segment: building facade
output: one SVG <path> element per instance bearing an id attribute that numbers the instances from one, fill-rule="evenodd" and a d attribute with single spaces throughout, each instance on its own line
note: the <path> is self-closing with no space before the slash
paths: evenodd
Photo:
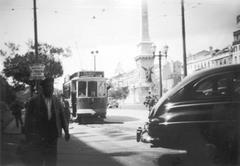
<path id="1" fill-rule="evenodd" d="M 188 74 L 190 74 L 194 72 L 199 70 L 204 69 L 222 66 L 225 65 L 235 64 L 239 64 L 240 62 L 240 30 L 236 30 L 238 31 L 233 32 L 233 43 L 226 47 L 222 49 L 214 49 L 211 47 L 209 47 L 209 50 L 203 50 L 195 54 L 187 56 L 187 68 Z"/>
<path id="2" fill-rule="evenodd" d="M 239 31 L 235 31 L 233 34 L 234 38 L 234 40 L 232 44 L 232 59 L 233 57 L 232 62 L 233 64 L 237 64 L 240 63 L 240 30 L 237 30 Z"/>
<path id="3" fill-rule="evenodd" d="M 129 96 L 126 98 L 125 103 L 142 103 L 145 98 L 147 94 L 143 93 L 142 94 L 138 92 L 139 86 L 139 72 L 137 67 L 136 69 L 125 73 L 119 74 L 109 79 L 113 88 L 124 87 L 128 87 L 129 91 Z M 178 61 L 167 61 L 162 67 L 162 83 L 163 93 L 165 93 L 179 82 L 181 81 L 182 77 L 182 63 Z M 153 66 L 152 80 L 150 88 L 146 91 L 147 93 L 149 89 L 154 95 L 159 95 L 159 83 L 160 85 L 159 78 L 159 65 L 157 64 Z"/>
<path id="4" fill-rule="evenodd" d="M 190 74 L 194 72 L 199 70 L 206 69 L 219 66 L 232 64 L 232 46 L 228 46 L 224 48 L 220 50 L 221 49 L 214 49 L 211 47 L 210 46 L 209 50 L 203 50 L 195 54 L 191 55 L 190 54 L 187 58 L 187 68 L 188 74 Z"/>

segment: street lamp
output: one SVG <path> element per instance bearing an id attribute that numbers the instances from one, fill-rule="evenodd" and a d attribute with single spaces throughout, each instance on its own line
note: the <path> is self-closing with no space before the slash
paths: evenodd
<path id="1" fill-rule="evenodd" d="M 156 50 L 156 46 L 154 44 L 153 49 L 153 55 L 154 57 L 157 56 L 159 57 L 159 97 L 163 96 L 162 95 L 162 69 L 161 64 L 162 66 L 161 62 L 161 58 L 163 57 L 167 58 L 168 45 L 167 47 L 167 45 L 163 47 L 163 50 L 158 52 L 160 53 L 157 55 L 155 54 Z"/>
<path id="2" fill-rule="evenodd" d="M 100 53 L 99 52 L 98 50 L 94 51 L 91 51 L 91 55 L 92 53 L 94 57 L 94 71 L 96 71 L 96 54 Z"/>

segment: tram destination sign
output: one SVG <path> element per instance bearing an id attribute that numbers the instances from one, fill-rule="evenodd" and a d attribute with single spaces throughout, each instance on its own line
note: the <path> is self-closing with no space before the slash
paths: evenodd
<path id="1" fill-rule="evenodd" d="M 77 72 L 71 75 L 70 78 L 71 79 L 73 79 L 75 77 L 104 77 L 104 72 L 102 71 L 79 71 L 81 72 Z"/>
<path id="2" fill-rule="evenodd" d="M 104 77 L 104 72 L 100 71 L 80 71 L 78 74 L 79 77 L 85 76 L 88 77 Z"/>
<path id="3" fill-rule="evenodd" d="M 31 65 L 30 68 L 31 72 L 30 76 L 30 80 L 43 80 L 45 78 L 44 73 L 45 65 L 43 64 L 33 64 L 35 65 Z"/>

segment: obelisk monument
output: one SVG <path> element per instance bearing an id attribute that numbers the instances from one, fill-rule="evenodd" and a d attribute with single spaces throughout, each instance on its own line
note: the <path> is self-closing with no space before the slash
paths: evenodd
<path id="1" fill-rule="evenodd" d="M 138 49 L 139 51 L 138 56 L 135 57 L 138 73 L 138 81 L 135 86 L 135 91 L 136 101 L 141 103 L 144 101 L 145 97 L 151 89 L 153 85 L 153 79 L 152 81 L 153 75 L 154 60 L 153 49 L 153 42 L 151 42 L 149 33 L 148 14 L 148 7 L 147 0 L 142 0 L 141 12 L 142 14 L 142 26 L 141 33 L 142 31 L 141 41 L 138 45 Z"/>

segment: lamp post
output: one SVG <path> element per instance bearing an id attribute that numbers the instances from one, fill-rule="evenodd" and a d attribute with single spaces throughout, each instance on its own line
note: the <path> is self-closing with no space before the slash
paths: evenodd
<path id="1" fill-rule="evenodd" d="M 96 54 L 100 53 L 99 52 L 98 50 L 94 51 L 91 51 L 91 55 L 92 53 L 94 57 L 94 71 L 96 71 Z"/>
<path id="2" fill-rule="evenodd" d="M 163 96 L 162 95 L 162 69 L 161 64 L 162 66 L 161 62 L 161 58 L 163 57 L 167 58 L 167 56 L 168 46 L 166 46 L 168 45 L 164 46 L 163 51 L 159 51 L 159 53 L 160 54 L 156 55 L 155 51 L 156 53 L 156 46 L 153 46 L 153 53 L 154 57 L 156 56 L 160 57 L 159 58 L 159 97 Z"/>

